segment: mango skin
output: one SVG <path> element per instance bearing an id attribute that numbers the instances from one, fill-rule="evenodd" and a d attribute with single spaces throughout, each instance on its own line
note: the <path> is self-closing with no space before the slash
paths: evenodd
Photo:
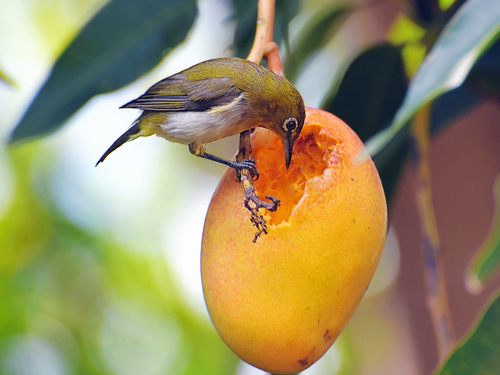
<path id="1" fill-rule="evenodd" d="M 302 371 L 319 359 L 334 342 L 352 316 L 371 280 L 379 261 L 386 235 L 387 211 L 384 193 L 376 168 L 370 158 L 359 165 L 354 159 L 364 147 L 356 134 L 343 122 L 331 114 L 320 110 L 306 108 L 306 123 L 300 137 L 307 137 L 311 126 L 320 127 L 333 141 L 329 149 L 338 149 L 341 162 L 337 165 L 329 163 L 321 175 L 307 181 L 304 193 L 285 222 L 270 226 L 268 234 L 260 237 L 254 245 L 252 241 L 255 231 L 249 221 L 249 213 L 243 206 L 244 193 L 232 170 L 226 170 L 210 204 L 206 218 L 202 244 L 201 265 L 203 288 L 206 304 L 213 324 L 222 339 L 241 359 L 258 368 L 276 374 L 290 374 Z M 268 193 L 259 191 L 261 198 Z M 259 152 L 254 143 L 254 154 Z M 261 178 L 273 178 L 261 174 Z"/>

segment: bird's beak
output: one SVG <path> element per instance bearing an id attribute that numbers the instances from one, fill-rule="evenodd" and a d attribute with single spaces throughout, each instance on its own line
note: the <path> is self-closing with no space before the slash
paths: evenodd
<path id="1" fill-rule="evenodd" d="M 294 141 L 289 140 L 291 139 L 286 138 L 284 142 L 285 153 L 285 157 L 286 165 L 287 169 L 288 169 L 292 159 L 292 155 L 293 151 Z"/>

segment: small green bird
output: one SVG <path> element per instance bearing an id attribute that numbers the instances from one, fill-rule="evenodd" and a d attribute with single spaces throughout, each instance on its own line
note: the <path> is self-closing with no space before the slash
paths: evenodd
<path id="1" fill-rule="evenodd" d="M 259 177 L 253 160 L 233 161 L 223 159 L 205 152 L 205 144 L 219 139 L 238 134 L 256 127 L 262 127 L 273 131 L 282 141 L 284 145 L 286 167 L 289 167 L 292 157 L 293 146 L 302 129 L 305 118 L 305 109 L 303 100 L 299 92 L 289 81 L 258 64 L 238 58 L 219 58 L 200 63 L 160 81 L 148 89 L 145 94 L 121 107 L 144 110 L 128 130 L 112 144 L 99 160 L 96 165 L 102 162 L 112 152 L 124 143 L 142 136 L 158 135 L 170 141 L 189 145 L 189 149 L 192 154 L 221 163 L 233 168 L 238 172 L 242 169 L 249 169 L 253 175 Z"/>

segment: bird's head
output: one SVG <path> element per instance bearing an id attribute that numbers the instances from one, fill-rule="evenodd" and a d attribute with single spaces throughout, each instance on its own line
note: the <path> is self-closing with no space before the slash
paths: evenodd
<path id="1" fill-rule="evenodd" d="M 287 80 L 288 84 L 284 86 L 285 90 L 280 98 L 280 103 L 278 107 L 271 115 L 274 119 L 269 124 L 269 129 L 276 133 L 283 143 L 284 147 L 286 166 L 288 168 L 292 160 L 293 148 L 294 144 L 301 132 L 305 119 L 305 107 L 302 97 L 296 88 L 291 84 Z"/>
<path id="2" fill-rule="evenodd" d="M 238 109 L 243 108 L 247 119 L 257 126 L 263 127 L 274 132 L 283 142 L 285 150 L 285 158 L 287 169 L 291 163 L 294 143 L 300 134 L 305 120 L 305 108 L 302 96 L 292 83 L 285 78 L 278 75 L 258 64 L 245 60 L 231 59 L 234 69 L 229 69 L 225 71 L 234 87 L 244 92 L 244 101 L 239 103 Z"/>

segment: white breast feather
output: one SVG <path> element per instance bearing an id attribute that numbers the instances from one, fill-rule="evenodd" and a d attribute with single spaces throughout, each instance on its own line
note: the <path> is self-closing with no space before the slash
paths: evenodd
<path id="1" fill-rule="evenodd" d="M 237 108 L 242 102 L 243 98 L 242 94 L 229 104 L 222 106 L 215 107 L 206 112 L 173 112 L 169 114 L 167 123 L 160 125 L 161 131 L 158 135 L 165 138 L 170 141 L 185 144 L 196 143 L 202 145 L 223 138 L 240 133 L 248 128 L 242 120 L 243 112 Z"/>

